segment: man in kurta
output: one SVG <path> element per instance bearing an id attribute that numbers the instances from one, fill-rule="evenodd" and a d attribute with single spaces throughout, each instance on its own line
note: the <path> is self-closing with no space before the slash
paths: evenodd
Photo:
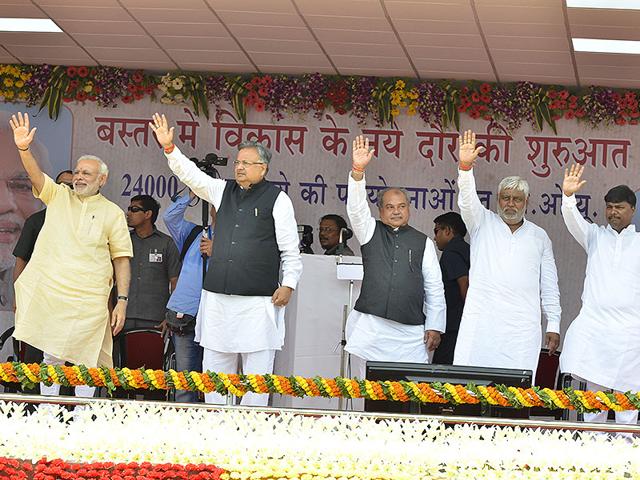
<path id="1" fill-rule="evenodd" d="M 242 361 L 243 374 L 272 374 L 275 354 L 284 344 L 284 308 L 288 303 L 302 272 L 302 263 L 298 247 L 298 231 L 291 199 L 274 184 L 265 179 L 272 154 L 261 143 L 248 141 L 241 143 L 234 164 L 235 181 L 227 181 L 210 177 L 189 160 L 173 143 L 174 127 L 169 127 L 166 117 L 155 114 L 151 126 L 164 150 L 170 168 L 195 194 L 215 207 L 217 212 L 215 241 L 204 282 L 196 323 L 195 339 L 203 348 L 203 370 L 233 374 L 238 372 L 238 356 Z M 267 406 L 268 395 L 248 393 L 242 397 L 242 405 Z M 224 398 L 219 393 L 209 393 L 204 396 L 207 403 L 224 403 Z M 282 266 L 282 280 L 280 284 L 279 275 Z"/>
<path id="2" fill-rule="evenodd" d="M 593 391 L 640 391 L 640 264 L 640 236 L 631 222 L 636 208 L 636 195 L 627 185 L 620 185 L 613 188 L 605 195 L 607 226 L 600 226 L 590 223 L 583 218 L 578 209 L 575 195 L 587 181 L 581 179 L 585 167 L 573 165 L 565 174 L 563 185 L 562 215 L 569 232 L 587 253 L 587 264 L 580 312 L 567 331 L 560 360 L 561 371 L 575 376 L 587 382 L 587 389 Z M 638 410 L 615 411 L 616 423 L 637 424 Z M 606 422 L 608 410 L 596 413 L 584 413 L 584 420 L 592 422 Z"/>
<path id="3" fill-rule="evenodd" d="M 16 316 L 14 337 L 44 351 L 44 363 L 61 364 L 68 362 L 93 367 L 112 367 L 112 335 L 117 334 L 124 325 L 130 276 L 129 258 L 133 252 L 123 210 L 100 194 L 99 190 L 107 182 L 108 170 L 106 164 L 94 156 L 81 156 L 73 173 L 73 190 L 66 185 L 58 185 L 42 171 L 30 150 L 36 128 L 31 129 L 28 114 L 17 113 L 10 122 L 21 160 L 31 182 L 34 195 L 47 205 L 47 215 L 30 261 L 16 282 Z M 110 320 L 108 310 L 108 301 L 115 271 L 118 299 Z M 94 387 L 76 387 L 76 396 L 93 396 Z M 58 394 L 60 385 L 41 386 L 42 394 Z"/>
<path id="4" fill-rule="evenodd" d="M 471 260 L 468 291 L 454 355 L 454 365 L 523 369 L 532 370 L 534 379 L 541 347 L 541 309 L 547 320 L 545 343 L 552 354 L 558 348 L 561 313 L 556 267 L 550 239 L 543 229 L 524 218 L 530 188 L 525 180 L 516 176 L 504 178 L 499 184 L 497 214 L 483 206 L 477 194 L 473 170 L 475 160 L 484 147 L 476 147 L 475 134 L 468 130 L 460 139 L 459 155 L 458 202 L 461 214 L 470 234 Z"/>
<path id="5" fill-rule="evenodd" d="M 370 213 L 364 172 L 374 153 L 369 147 L 369 140 L 360 135 L 353 143 L 353 161 L 348 183 L 347 212 L 356 237 L 361 245 L 364 273 L 360 295 L 348 319 L 346 329 L 347 344 L 345 348 L 351 355 L 352 375 L 359 378 L 365 378 L 366 361 L 381 361 L 429 363 L 429 354 L 439 346 L 441 334 L 446 330 L 446 308 L 441 273 L 433 241 L 421 232 L 408 225 L 410 214 L 410 204 L 405 192 L 394 188 L 381 192 L 379 198 L 379 210 L 380 220 L 376 221 Z"/>

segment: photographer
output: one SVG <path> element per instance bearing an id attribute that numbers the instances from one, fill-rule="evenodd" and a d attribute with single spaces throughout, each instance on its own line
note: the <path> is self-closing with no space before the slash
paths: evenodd
<path id="1" fill-rule="evenodd" d="M 202 371 L 202 349 L 195 341 L 195 319 L 197 314 L 201 296 L 203 276 L 203 261 L 211 256 L 213 243 L 212 239 L 212 231 L 216 218 L 216 208 L 210 207 L 210 223 L 204 235 L 203 227 L 188 221 L 183 217 L 187 208 L 195 196 L 190 190 L 188 194 L 177 198 L 166 210 L 163 217 L 165 224 L 177 247 L 181 253 L 182 267 L 176 287 L 167 304 L 165 327 L 171 336 L 174 345 L 176 361 L 176 371 Z M 177 390 L 175 398 L 176 402 L 197 402 L 199 393 Z"/>
<path id="2" fill-rule="evenodd" d="M 288 303 L 302 273 L 302 264 L 298 246 L 298 231 L 291 199 L 274 184 L 265 179 L 272 153 L 257 141 L 246 141 L 240 144 L 234 166 L 235 182 L 211 178 L 180 152 L 173 142 L 174 128 L 169 126 L 166 117 L 155 114 L 150 125 L 163 148 L 170 168 L 196 195 L 215 206 L 217 213 L 216 238 L 208 271 L 205 277 L 196 327 L 196 339 L 203 348 L 203 370 L 233 374 L 238 372 L 238 356 L 242 359 L 243 374 L 261 374 L 272 373 L 276 349 L 281 349 L 284 343 L 284 308 Z M 268 395 L 248 393 L 242 397 L 242 405 L 265 406 L 268 402 Z M 207 403 L 224 403 L 224 396 L 214 392 L 204 395 Z M 278 283 L 282 266 L 282 285 Z"/>

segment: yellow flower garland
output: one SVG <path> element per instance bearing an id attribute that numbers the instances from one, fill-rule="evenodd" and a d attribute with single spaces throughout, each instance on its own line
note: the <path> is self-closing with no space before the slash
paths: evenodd
<path id="1" fill-rule="evenodd" d="M 0 363 L 0 380 L 4 382 L 17 382 L 29 385 L 40 382 L 68 385 L 85 385 L 110 388 L 119 387 L 130 389 L 150 389 L 165 390 L 171 388 L 208 393 L 214 391 L 223 394 L 230 393 L 239 397 L 248 392 L 263 393 L 279 393 L 284 395 L 359 398 L 375 400 L 413 401 L 427 403 L 445 403 L 449 401 L 458 404 L 485 402 L 489 404 L 519 408 L 542 406 L 552 409 L 603 410 L 637 410 L 640 406 L 640 394 L 631 392 L 609 395 L 603 392 L 585 392 L 577 390 L 556 391 L 547 389 L 495 386 L 453 385 L 449 384 L 359 380 L 339 377 L 332 379 L 317 377 L 312 379 L 299 376 L 286 377 L 275 375 L 242 375 L 207 372 L 203 373 L 150 370 L 88 368 L 81 366 L 44 365 L 15 363 Z"/>

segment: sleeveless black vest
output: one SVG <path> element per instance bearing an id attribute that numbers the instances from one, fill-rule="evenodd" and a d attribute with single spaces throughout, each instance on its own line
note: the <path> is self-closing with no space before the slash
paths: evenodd
<path id="1" fill-rule="evenodd" d="M 231 181 L 227 182 L 216 218 L 215 233 L 212 255 L 203 286 L 205 290 L 217 293 L 250 296 L 271 296 L 278 287 L 280 263 L 280 252 L 277 244 L 274 221 L 272 213 L 274 204 L 281 190 L 270 182 L 265 180 L 244 191 L 236 182 Z"/>
<path id="2" fill-rule="evenodd" d="M 360 295 L 355 305 L 357 311 L 374 315 L 408 325 L 424 325 L 425 317 L 423 310 L 424 294 L 422 263 L 427 236 L 410 226 L 401 227 L 396 230 L 377 220 L 375 231 L 371 240 L 361 247 L 364 270 L 364 276 Z"/>

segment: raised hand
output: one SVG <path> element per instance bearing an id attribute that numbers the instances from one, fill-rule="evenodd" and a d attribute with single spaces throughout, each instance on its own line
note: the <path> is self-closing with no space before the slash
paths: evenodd
<path id="1" fill-rule="evenodd" d="M 359 135 L 353 142 L 353 147 L 352 160 L 354 168 L 362 172 L 363 172 L 371 160 L 373 156 L 374 151 L 369 146 L 369 139 L 364 137 L 364 135 Z"/>
<path id="2" fill-rule="evenodd" d="M 476 147 L 476 134 L 470 130 L 466 130 L 464 134 L 459 136 L 459 143 L 460 143 L 458 155 L 459 161 L 459 168 L 465 170 L 471 169 L 474 165 L 476 159 L 481 152 L 484 151 L 484 147 L 480 146 Z"/>
<path id="3" fill-rule="evenodd" d="M 586 182 L 586 180 L 581 180 L 582 175 L 585 167 L 575 164 L 570 167 L 571 168 L 565 169 L 564 177 L 563 186 L 562 188 L 564 195 L 569 196 L 574 194 L 581 189 Z"/>
<path id="4" fill-rule="evenodd" d="M 173 144 L 174 127 L 169 128 L 168 122 L 164 114 L 160 115 L 156 112 L 152 117 L 152 122 L 150 123 L 150 127 L 156 135 L 157 140 L 164 148 L 169 147 Z"/>
<path id="5" fill-rule="evenodd" d="M 19 112 L 13 115 L 9 121 L 11 127 L 14 135 L 14 141 L 18 149 L 25 151 L 28 149 L 34 138 L 36 128 L 30 129 L 30 123 L 28 113 L 23 114 Z"/>

